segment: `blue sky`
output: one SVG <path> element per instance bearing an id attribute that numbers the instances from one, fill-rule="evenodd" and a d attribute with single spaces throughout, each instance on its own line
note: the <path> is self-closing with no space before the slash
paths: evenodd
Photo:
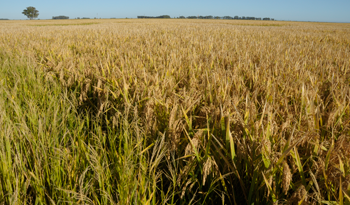
<path id="1" fill-rule="evenodd" d="M 35 6 L 40 14 L 38 19 L 51 19 L 52 16 L 65 15 L 71 18 L 81 17 L 100 18 L 109 18 L 113 17 L 120 18 L 135 18 L 139 15 L 157 16 L 166 14 L 172 17 L 196 15 L 231 16 L 241 16 L 266 17 L 274 18 L 279 20 L 316 21 L 339 22 L 350 22 L 350 0 L 291 0 L 287 1 L 283 0 L 252 0 L 248 1 L 242 0 L 238 1 L 234 0 L 179 0 L 175 1 L 155 0 L 134 0 L 130 1 L 110 0 L 13 0 L 0 0 L 0 18 L 19 19 L 23 19 L 27 18 L 22 14 L 23 9 L 29 6 Z"/>

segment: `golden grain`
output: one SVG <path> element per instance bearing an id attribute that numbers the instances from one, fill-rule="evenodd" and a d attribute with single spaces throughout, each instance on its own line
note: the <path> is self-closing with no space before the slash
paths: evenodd
<path id="1" fill-rule="evenodd" d="M 319 198 L 336 195 L 341 174 L 349 182 L 349 171 L 338 172 L 340 155 L 345 168 L 349 170 L 350 148 L 350 24 L 283 22 L 266 23 L 262 21 L 192 20 L 80 20 L 72 26 L 70 21 L 51 21 L 20 21 L 0 24 L 0 55 L 13 59 L 28 58 L 33 66 L 46 72 L 49 79 L 59 82 L 67 88 L 79 90 L 79 108 L 92 111 L 96 116 L 105 115 L 116 127 L 120 115 L 141 126 L 147 137 L 155 137 L 160 133 L 165 134 L 172 152 L 178 157 L 198 154 L 196 163 L 194 157 L 184 163 L 182 178 L 192 171 L 189 162 L 205 169 L 197 172 L 203 174 L 201 185 L 205 185 L 211 172 L 214 179 L 222 177 L 214 169 L 226 173 L 234 173 L 235 178 L 227 178 L 232 188 L 224 186 L 228 193 L 241 188 L 248 203 L 250 182 L 260 180 L 252 193 L 261 191 L 262 173 L 269 179 L 282 177 L 272 183 L 265 183 L 265 190 L 269 197 L 278 197 L 281 185 L 286 196 L 296 201 L 313 202 L 305 189 L 306 185 L 300 185 L 298 190 L 292 190 L 292 173 L 286 159 L 279 165 L 281 157 L 296 157 L 290 146 L 297 146 L 305 173 L 312 173 L 306 181 L 318 180 Z M 184 178 L 181 198 L 195 183 Z M 297 174 L 295 162 L 291 162 L 293 174 Z M 232 146 L 230 150 L 225 146 L 227 138 Z M 318 178 L 327 165 L 323 180 Z M 334 140 L 334 151 L 330 150 Z M 301 179 L 304 174 L 299 172 Z"/>

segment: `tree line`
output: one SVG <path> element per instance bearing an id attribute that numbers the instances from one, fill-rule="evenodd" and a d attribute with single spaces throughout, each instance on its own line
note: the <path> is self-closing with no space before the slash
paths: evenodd
<path id="1" fill-rule="evenodd" d="M 148 18 L 146 19 L 151 18 L 163 18 L 161 19 L 172 18 L 168 15 L 163 15 L 159 16 L 137 16 L 137 18 L 141 18 L 145 19 Z"/>
<path id="2" fill-rule="evenodd" d="M 265 17 L 266 18 L 254 17 L 249 17 L 241 16 L 243 17 L 235 16 L 234 17 L 228 16 L 222 16 L 224 17 L 216 16 L 209 15 L 207 16 L 187 16 L 189 17 L 182 16 L 176 17 L 179 19 L 226 19 L 233 19 L 240 20 L 238 19 L 245 20 L 274 20 L 273 18 Z M 22 13 L 28 17 L 31 20 L 38 17 L 39 13 L 39 11 L 34 7 L 31 6 L 24 9 Z M 137 16 L 137 18 L 146 19 L 167 19 L 172 18 L 168 15 L 162 15 L 160 16 Z M 61 15 L 59 16 L 53 16 L 52 19 L 70 19 L 68 18 L 70 17 Z M 90 19 L 85 17 L 84 17 L 81 19 Z M 1 20 L 9 20 L 7 19 L 0 19 Z"/>
<path id="3" fill-rule="evenodd" d="M 224 19 L 241 20 L 274 20 L 274 18 L 264 17 L 266 18 L 254 17 L 249 17 L 241 16 L 243 17 L 235 16 L 234 17 L 228 16 L 224 16 L 222 17 L 218 16 L 214 16 L 208 15 L 210 16 L 187 16 L 189 17 L 181 16 L 180 16 L 176 18 L 185 19 L 216 19 Z"/>
<path id="4" fill-rule="evenodd" d="M 219 17 L 221 16 L 214 16 L 210 15 L 208 16 L 186 16 L 188 17 L 182 16 L 177 17 L 175 18 L 182 19 L 224 19 L 241 20 L 274 20 L 274 18 L 264 17 L 266 18 L 255 17 L 251 17 L 241 16 L 243 17 L 235 16 L 234 17 L 228 16 Z M 150 18 L 172 18 L 168 15 L 163 15 L 161 16 L 137 16 L 137 18 L 147 19 Z"/>
<path id="5" fill-rule="evenodd" d="M 61 15 L 59 16 L 53 16 L 52 19 L 70 19 L 68 18 L 70 17 Z"/>

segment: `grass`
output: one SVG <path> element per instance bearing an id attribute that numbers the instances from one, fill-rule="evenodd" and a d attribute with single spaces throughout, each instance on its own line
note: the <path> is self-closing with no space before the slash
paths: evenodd
<path id="1" fill-rule="evenodd" d="M 99 26 L 84 27 L 68 26 L 60 28 L 25 27 L 33 23 L 11 21 L 0 25 L 4 29 L 0 30 L 0 130 L 0 203 L 5 204 L 254 204 L 349 204 L 350 186 L 350 79 L 349 28 L 347 24 L 300 23 L 288 22 L 288 26 L 260 26 L 260 22 L 234 21 L 240 24 L 255 24 L 259 26 L 229 27 L 219 20 L 177 20 L 129 20 L 138 24 L 113 24 L 120 20 L 99 20 Z"/>

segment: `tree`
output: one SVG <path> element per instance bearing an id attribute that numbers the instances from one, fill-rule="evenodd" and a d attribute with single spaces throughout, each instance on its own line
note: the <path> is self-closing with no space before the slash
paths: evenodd
<path id="1" fill-rule="evenodd" d="M 70 19 L 68 18 L 70 17 L 61 15 L 59 16 L 53 16 L 52 19 Z"/>
<path id="2" fill-rule="evenodd" d="M 38 17 L 39 13 L 38 9 L 37 11 L 35 7 L 30 6 L 23 10 L 22 14 L 23 14 L 29 18 L 31 20 Z"/>

